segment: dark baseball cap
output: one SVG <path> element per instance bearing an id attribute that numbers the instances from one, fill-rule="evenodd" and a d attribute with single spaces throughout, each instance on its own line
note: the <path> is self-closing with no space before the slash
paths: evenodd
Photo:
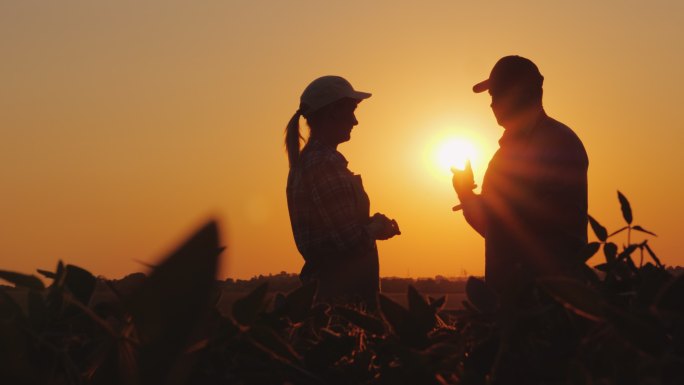
<path id="1" fill-rule="evenodd" d="M 517 55 L 503 57 L 496 63 L 491 72 L 489 78 L 473 86 L 474 93 L 480 93 L 491 89 L 497 91 L 505 90 L 515 86 L 522 86 L 532 89 L 541 89 L 544 78 L 539 71 L 538 67 L 534 63 L 528 59 Z"/>

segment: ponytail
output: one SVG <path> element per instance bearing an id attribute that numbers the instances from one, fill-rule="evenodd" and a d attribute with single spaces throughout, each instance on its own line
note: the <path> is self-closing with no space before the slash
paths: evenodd
<path id="1" fill-rule="evenodd" d="M 290 169 L 297 163 L 300 155 L 300 140 L 303 138 L 300 132 L 299 119 L 302 114 L 300 110 L 298 109 L 288 123 L 286 128 L 285 139 L 285 144 L 289 162 Z"/>

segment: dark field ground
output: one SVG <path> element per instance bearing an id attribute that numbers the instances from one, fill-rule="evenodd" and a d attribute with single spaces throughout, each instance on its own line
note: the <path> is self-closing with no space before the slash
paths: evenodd
<path id="1" fill-rule="evenodd" d="M 461 292 L 459 293 L 422 293 L 426 296 L 430 296 L 436 298 L 446 295 L 447 298 L 444 310 L 458 310 L 462 308 L 462 301 L 467 298 L 465 292 Z M 219 302 L 218 307 L 221 313 L 225 315 L 230 315 L 232 304 L 238 299 L 243 297 L 249 293 L 245 292 L 224 291 Z M 406 293 L 381 293 L 405 307 L 408 307 L 407 298 Z M 270 292 L 267 298 L 268 302 L 272 304 L 276 292 Z"/>

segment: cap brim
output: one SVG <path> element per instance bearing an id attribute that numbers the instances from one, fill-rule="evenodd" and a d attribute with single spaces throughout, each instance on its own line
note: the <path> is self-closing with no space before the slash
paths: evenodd
<path id="1" fill-rule="evenodd" d="M 478 93 L 480 93 L 489 90 L 490 86 L 490 80 L 488 79 L 485 80 L 473 86 L 473 92 Z"/>
<path id="2" fill-rule="evenodd" d="M 368 98 L 372 96 L 372 94 L 370 93 L 358 91 L 352 91 L 348 97 L 355 99 L 360 101 Z"/>

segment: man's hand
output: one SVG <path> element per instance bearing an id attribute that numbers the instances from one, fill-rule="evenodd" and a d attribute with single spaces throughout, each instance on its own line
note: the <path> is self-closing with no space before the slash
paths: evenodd
<path id="1" fill-rule="evenodd" d="M 474 178 L 472 168 L 469 159 L 466 163 L 464 170 L 460 170 L 454 167 L 450 168 L 453 174 L 452 181 L 454 189 L 460 199 L 478 186 L 474 182 Z"/>
<path id="2" fill-rule="evenodd" d="M 375 213 L 371 218 L 370 223 L 366 226 L 369 233 L 374 239 L 381 240 L 385 240 L 401 234 L 397 223 L 395 220 L 391 219 L 380 213 Z"/>

